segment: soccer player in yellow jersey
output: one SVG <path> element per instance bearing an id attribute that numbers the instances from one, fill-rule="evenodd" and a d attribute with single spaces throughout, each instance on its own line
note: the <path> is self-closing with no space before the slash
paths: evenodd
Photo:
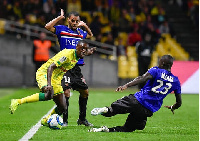
<path id="1" fill-rule="evenodd" d="M 53 99 L 57 106 L 55 110 L 55 112 L 59 114 L 63 114 L 63 119 L 64 125 L 65 127 L 66 113 L 66 104 L 63 89 L 61 85 L 61 81 L 64 73 L 73 68 L 80 58 L 82 58 L 85 56 L 91 55 L 97 49 L 95 48 L 90 48 L 89 50 L 89 44 L 84 40 L 80 40 L 77 45 L 75 49 L 65 49 L 56 54 L 55 56 L 50 59 L 37 70 L 36 75 L 36 79 L 38 83 L 38 85 L 41 91 L 40 93 L 37 93 L 30 96 L 25 97 L 21 99 L 12 99 L 11 101 L 10 110 L 12 115 L 20 104 L 28 103 L 40 101 L 45 101 Z"/>

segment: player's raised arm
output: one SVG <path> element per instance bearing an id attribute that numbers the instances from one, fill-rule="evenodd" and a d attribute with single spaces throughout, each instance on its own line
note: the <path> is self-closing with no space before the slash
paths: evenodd
<path id="1" fill-rule="evenodd" d="M 91 30 L 87 25 L 85 22 L 81 21 L 80 21 L 78 25 L 78 27 L 79 27 L 83 26 L 87 32 L 87 34 L 86 38 L 90 38 L 93 37 L 93 34 Z"/>
<path id="2" fill-rule="evenodd" d="M 49 22 L 45 25 L 45 28 L 50 31 L 54 33 L 55 33 L 55 30 L 54 25 L 59 21 L 65 18 L 64 16 L 64 12 L 62 8 L 61 11 L 61 15 Z"/>

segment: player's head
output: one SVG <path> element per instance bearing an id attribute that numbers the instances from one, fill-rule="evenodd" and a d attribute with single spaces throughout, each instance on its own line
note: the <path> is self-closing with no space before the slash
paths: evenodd
<path id="1" fill-rule="evenodd" d="M 45 40 L 46 38 L 46 33 L 45 32 L 41 32 L 40 35 L 40 40 Z"/>
<path id="2" fill-rule="evenodd" d="M 167 71 L 171 71 L 171 66 L 172 68 L 174 58 L 170 55 L 165 55 L 161 57 L 159 61 L 158 67 L 164 69 L 169 70 Z"/>
<path id="3" fill-rule="evenodd" d="M 79 58 L 82 58 L 87 55 L 87 49 L 89 48 L 89 44 L 84 40 L 79 40 L 77 45 L 76 48 L 76 53 Z"/>
<path id="4" fill-rule="evenodd" d="M 71 30 L 76 30 L 78 26 L 79 21 L 80 23 L 80 18 L 79 13 L 73 11 L 73 12 L 68 13 L 68 18 L 67 19 L 69 28 L 73 29 Z"/>

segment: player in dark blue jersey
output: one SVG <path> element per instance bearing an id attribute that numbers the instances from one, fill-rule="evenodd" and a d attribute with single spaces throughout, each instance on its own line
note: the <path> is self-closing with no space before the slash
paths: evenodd
<path id="1" fill-rule="evenodd" d="M 130 113 L 124 125 L 110 128 L 104 126 L 100 128 L 93 128 L 89 131 L 92 132 L 131 132 L 137 130 L 142 130 L 146 127 L 147 118 L 152 116 L 154 112 L 158 111 L 161 107 L 163 103 L 163 99 L 170 93 L 174 91 L 176 99 L 176 103 L 171 106 L 164 106 L 171 110 L 174 115 L 174 110 L 179 108 L 182 104 L 181 93 L 181 88 L 180 83 L 178 77 L 174 76 L 171 72 L 171 68 L 173 64 L 173 57 L 169 55 L 163 55 L 159 61 L 158 66 L 149 69 L 146 73 L 141 76 L 139 76 L 132 81 L 124 85 L 117 88 L 116 91 L 122 91 L 129 87 L 137 85 L 141 83 L 146 82 L 146 84 L 140 91 L 135 93 L 136 94 L 131 94 L 120 99 L 112 103 L 110 107 L 94 108 L 91 112 L 92 115 L 97 115 L 101 114 L 106 117 L 110 117 L 117 114 L 121 114 Z"/>
<path id="2" fill-rule="evenodd" d="M 67 19 L 68 25 L 56 25 L 59 21 L 65 19 L 64 14 L 64 12 L 61 8 L 61 15 L 46 24 L 45 28 L 50 31 L 57 35 L 58 40 L 60 45 L 60 50 L 67 49 L 75 49 L 77 44 L 79 40 L 87 38 L 91 38 L 93 35 L 89 27 L 82 21 L 80 21 L 80 17 L 78 13 L 77 12 L 73 12 L 69 13 Z M 84 65 L 84 61 L 81 57 L 78 62 L 73 69 L 69 70 L 64 76 L 62 81 L 62 85 L 66 99 L 67 107 L 69 106 L 70 89 L 76 90 L 80 92 L 79 101 L 79 110 L 80 110 L 79 114 L 79 118 L 77 122 L 78 125 L 93 126 L 93 124 L 89 123 L 86 119 L 86 108 L 89 94 L 88 87 L 82 74 L 79 66 L 83 66 Z M 52 114 L 56 112 L 56 110 L 54 110 L 50 113 Z M 95 49 L 93 48 L 92 48 L 91 50 L 92 54 Z M 80 28 L 80 27 L 84 27 L 85 31 Z M 66 116 L 67 118 L 68 116 L 68 111 Z"/>

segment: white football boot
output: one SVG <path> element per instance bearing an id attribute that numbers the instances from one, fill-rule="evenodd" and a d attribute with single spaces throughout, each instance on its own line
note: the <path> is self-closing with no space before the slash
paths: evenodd
<path id="1" fill-rule="evenodd" d="M 108 108 L 106 107 L 102 107 L 104 108 L 95 108 L 91 111 L 91 115 L 95 116 L 98 115 L 103 114 L 108 112 Z"/>
<path id="2" fill-rule="evenodd" d="M 90 132 L 109 132 L 109 130 L 107 126 L 103 126 L 100 128 L 92 128 L 89 130 L 87 131 Z"/>

